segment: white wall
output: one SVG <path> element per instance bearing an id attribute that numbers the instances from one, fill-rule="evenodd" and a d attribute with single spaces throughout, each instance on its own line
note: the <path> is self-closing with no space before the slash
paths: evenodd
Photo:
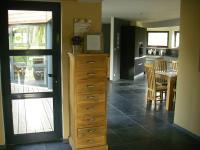
<path id="1" fill-rule="evenodd" d="M 177 86 L 177 95 L 175 109 L 175 114 L 174 123 L 181 127 L 186 129 L 191 132 L 199 136 L 200 136 L 200 72 L 199 68 L 200 62 L 200 0 L 181 0 L 181 12 L 180 29 L 181 39 L 180 37 L 179 58 L 179 64 Z"/>
<path id="2" fill-rule="evenodd" d="M 110 33 L 111 31 L 110 36 L 110 68 L 109 66 L 110 70 L 110 75 L 109 73 L 110 77 L 111 82 L 114 78 L 114 73 L 113 69 L 114 63 L 113 65 L 114 59 L 114 16 L 112 16 L 111 19 L 111 28 Z"/>

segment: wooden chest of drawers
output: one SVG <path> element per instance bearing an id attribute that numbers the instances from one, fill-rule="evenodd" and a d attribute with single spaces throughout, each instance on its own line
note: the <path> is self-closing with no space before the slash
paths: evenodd
<path id="1" fill-rule="evenodd" d="M 78 54 L 74 55 L 69 52 L 70 64 L 70 136 L 69 140 L 73 150 L 108 150 L 106 135 L 107 130 L 106 115 L 106 102 L 107 80 L 107 54 Z"/>

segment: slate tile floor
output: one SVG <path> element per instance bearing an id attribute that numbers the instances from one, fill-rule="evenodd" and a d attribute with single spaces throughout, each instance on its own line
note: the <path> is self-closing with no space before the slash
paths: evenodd
<path id="1" fill-rule="evenodd" d="M 161 103 L 157 102 L 157 106 L 155 107 L 154 103 L 146 103 L 146 84 L 144 76 L 142 76 L 133 81 L 122 80 L 115 82 L 109 82 L 108 95 L 108 138 L 109 150 L 196 150 L 200 149 L 200 141 L 199 141 L 187 134 L 179 130 L 172 125 L 173 121 L 174 113 L 165 111 L 165 102 Z M 8 150 L 71 150 L 68 144 L 60 143 L 45 143 L 43 144 L 36 144 L 32 145 L 22 146 L 15 147 Z"/>

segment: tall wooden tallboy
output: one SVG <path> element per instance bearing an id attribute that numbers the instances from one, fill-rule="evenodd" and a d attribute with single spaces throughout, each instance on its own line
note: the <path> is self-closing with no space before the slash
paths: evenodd
<path id="1" fill-rule="evenodd" d="M 106 135 L 107 130 L 106 107 L 106 100 L 107 94 L 106 96 L 107 86 L 107 54 L 73 54 L 69 53 L 70 63 L 70 136 L 69 140 L 73 150 L 108 150 Z"/>

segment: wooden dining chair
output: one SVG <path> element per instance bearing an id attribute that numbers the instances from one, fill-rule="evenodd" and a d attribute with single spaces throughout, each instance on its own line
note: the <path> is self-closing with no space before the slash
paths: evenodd
<path id="1" fill-rule="evenodd" d="M 178 61 L 172 61 L 172 70 L 178 72 Z M 174 94 L 173 103 L 175 103 L 176 97 L 176 82 L 173 90 Z"/>
<path id="2" fill-rule="evenodd" d="M 156 59 L 154 63 L 154 68 L 156 72 L 166 72 L 167 70 L 167 61 L 163 59 Z M 167 80 L 161 76 L 157 75 L 156 78 L 157 85 L 158 84 L 163 85 L 167 85 Z"/>
<path id="3" fill-rule="evenodd" d="M 178 70 L 178 61 L 172 61 L 172 70 L 177 72 Z"/>
<path id="4" fill-rule="evenodd" d="M 156 101 L 159 101 L 157 100 L 162 101 L 163 99 L 163 92 L 165 92 L 166 94 L 167 90 L 167 86 L 158 84 L 156 82 L 155 72 L 154 65 L 152 64 L 146 64 L 145 66 L 145 70 L 147 78 L 147 88 L 148 86 L 147 93 L 147 101 L 155 101 L 155 105 L 156 105 Z M 159 95 L 156 94 L 158 93 Z"/>
<path id="5" fill-rule="evenodd" d="M 154 65 L 155 71 L 166 72 L 167 70 L 167 61 L 163 59 L 156 59 L 154 63 Z"/>

